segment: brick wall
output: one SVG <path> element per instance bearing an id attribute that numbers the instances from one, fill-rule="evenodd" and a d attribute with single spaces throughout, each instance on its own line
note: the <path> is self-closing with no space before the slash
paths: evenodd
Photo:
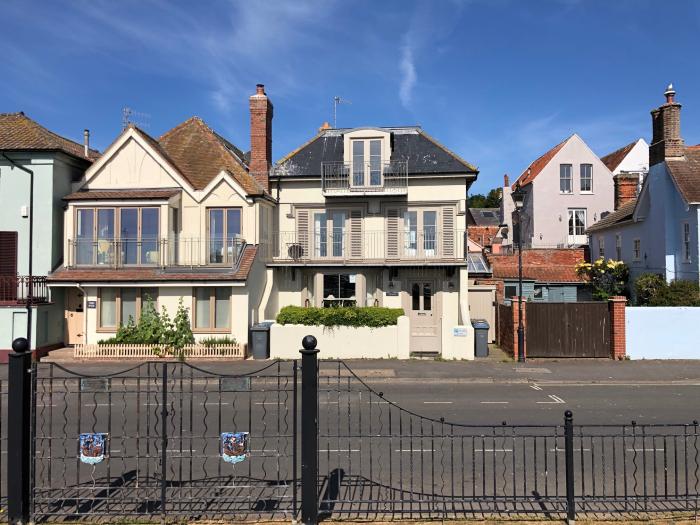
<path id="1" fill-rule="evenodd" d="M 622 205 L 636 198 L 639 182 L 639 174 L 632 174 L 622 173 L 614 176 L 615 201 L 615 208 L 616 210 Z"/>
<path id="2" fill-rule="evenodd" d="M 626 336 L 625 332 L 626 328 L 625 311 L 627 299 L 622 296 L 614 296 L 609 299 L 610 327 L 611 358 L 618 360 L 624 359 L 626 352 Z"/>
<path id="3" fill-rule="evenodd" d="M 468 238 L 484 247 L 491 246 L 494 238 L 497 234 L 500 228 L 497 226 L 473 226 L 469 225 L 468 230 Z"/>
<path id="4" fill-rule="evenodd" d="M 256 88 L 256 94 L 250 97 L 250 119 L 251 149 L 249 167 L 250 174 L 267 190 L 269 190 L 269 171 L 272 160 L 272 128 L 273 106 L 266 95 L 262 84 L 258 84 Z"/>

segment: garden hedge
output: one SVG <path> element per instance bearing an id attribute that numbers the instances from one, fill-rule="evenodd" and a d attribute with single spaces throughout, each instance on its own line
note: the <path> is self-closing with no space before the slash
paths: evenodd
<path id="1" fill-rule="evenodd" d="M 404 314 L 403 309 L 397 308 L 369 307 L 333 307 L 329 308 L 311 307 L 287 306 L 282 308 L 276 319 L 278 324 L 295 324 L 311 326 L 341 326 L 364 327 L 379 327 L 396 325 L 398 318 Z"/>

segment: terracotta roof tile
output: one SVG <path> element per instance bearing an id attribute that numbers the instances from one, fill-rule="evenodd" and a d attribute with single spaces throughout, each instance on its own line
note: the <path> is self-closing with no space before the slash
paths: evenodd
<path id="1" fill-rule="evenodd" d="M 75 192 L 64 197 L 62 199 L 68 201 L 75 200 L 100 200 L 123 199 L 167 199 L 182 192 L 179 188 L 174 188 L 170 189 L 162 189 L 112 190 L 92 190 Z"/>
<path id="2" fill-rule="evenodd" d="M 518 182 L 522 187 L 532 182 L 536 177 L 546 166 L 568 141 L 572 137 L 569 137 L 549 150 L 530 164 L 523 172 L 513 185 L 513 190 L 517 186 Z"/>
<path id="3" fill-rule="evenodd" d="M 685 148 L 685 157 L 677 160 L 673 159 L 667 159 L 666 162 L 670 174 L 677 186 L 683 198 L 688 204 L 700 202 L 700 149 L 695 147 Z"/>
<path id="4" fill-rule="evenodd" d="M 627 220 L 631 219 L 635 209 L 637 201 L 637 199 L 633 199 L 623 204 L 617 209 L 589 227 L 586 231 L 588 233 L 603 230 Z"/>
<path id="5" fill-rule="evenodd" d="M 586 259 L 585 249 L 535 249 L 523 250 L 523 278 L 543 282 L 551 282 L 572 283 L 585 282 L 584 278 L 577 276 L 575 268 L 576 264 Z M 505 279 L 516 279 L 518 275 L 518 254 L 488 254 L 487 258 L 492 270 L 494 278 Z"/>
<path id="6" fill-rule="evenodd" d="M 210 128 L 198 117 L 192 117 L 162 135 L 157 142 L 159 146 L 179 169 L 183 175 L 192 185 L 196 189 L 203 189 L 223 170 L 228 171 L 247 193 L 253 195 L 260 195 L 264 193 L 262 186 L 248 173 L 248 167 L 243 159 L 244 155 L 239 149 L 216 133 Z"/>
<path id="7" fill-rule="evenodd" d="M 635 141 L 614 151 L 601 158 L 601 160 L 608 168 L 612 173 L 619 165 L 634 147 L 638 143 Z"/>
<path id="8" fill-rule="evenodd" d="M 0 113 L 0 150 L 14 150 L 61 151 L 75 157 L 92 161 L 99 157 L 99 151 L 91 149 L 87 158 L 84 154 L 84 146 L 78 143 L 63 137 L 47 129 L 28 117 L 22 112 L 16 113 Z"/>
<path id="9" fill-rule="evenodd" d="M 184 281 L 246 281 L 257 253 L 257 246 L 250 245 L 245 248 L 240 265 L 236 272 L 227 272 L 218 270 L 206 271 L 188 271 L 184 266 L 180 272 L 173 269 L 166 271 L 160 268 L 61 268 L 51 273 L 46 279 L 50 282 L 159 282 Z"/>

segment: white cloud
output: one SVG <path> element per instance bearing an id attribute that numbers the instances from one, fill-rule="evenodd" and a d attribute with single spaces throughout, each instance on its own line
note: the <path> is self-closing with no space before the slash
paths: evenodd
<path id="1" fill-rule="evenodd" d="M 399 90 L 399 97 L 401 102 L 404 107 L 408 108 L 411 102 L 413 93 L 413 89 L 417 81 L 417 77 L 412 48 L 407 42 L 402 48 L 401 59 L 399 65 L 399 69 L 402 75 Z"/>

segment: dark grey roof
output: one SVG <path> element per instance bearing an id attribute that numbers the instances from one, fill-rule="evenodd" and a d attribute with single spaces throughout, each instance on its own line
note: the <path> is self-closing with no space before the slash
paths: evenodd
<path id="1" fill-rule="evenodd" d="M 637 199 L 633 199 L 623 204 L 616 210 L 610 213 L 589 227 L 586 231 L 586 233 L 590 233 L 600 231 L 618 225 L 619 223 L 631 220 L 637 203 Z"/>
<path id="2" fill-rule="evenodd" d="M 418 127 L 406 128 L 377 128 L 391 133 L 392 147 L 391 160 L 407 160 L 409 174 L 477 174 L 479 170 L 440 144 Z M 352 129 L 330 129 L 321 131 L 315 137 L 277 162 L 273 174 L 282 177 L 313 177 L 321 175 L 321 162 L 343 162 L 343 134 L 354 130 Z"/>
<path id="3" fill-rule="evenodd" d="M 474 220 L 474 224 L 477 226 L 500 226 L 500 208 L 468 208 Z"/>

